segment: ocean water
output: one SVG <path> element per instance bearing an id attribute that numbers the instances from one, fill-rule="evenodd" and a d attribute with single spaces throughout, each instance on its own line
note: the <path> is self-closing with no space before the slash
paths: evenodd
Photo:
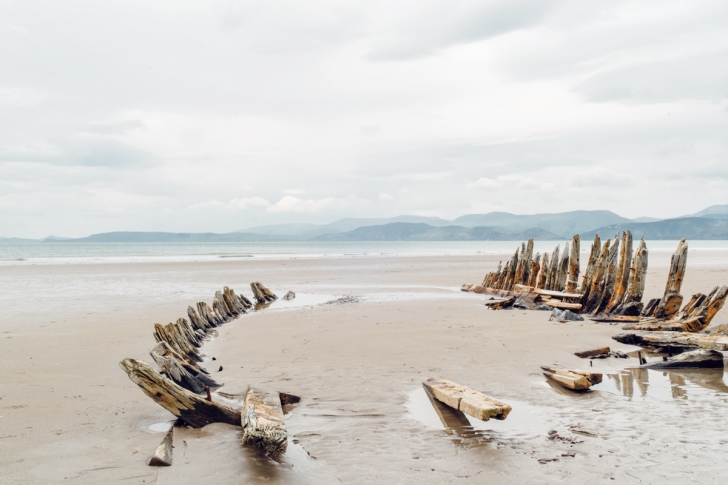
<path id="1" fill-rule="evenodd" d="M 506 260 L 521 243 L 514 241 L 368 241 L 364 242 L 264 242 L 198 243 L 49 243 L 27 244 L 0 244 L 0 265 L 94 263 L 201 261 L 228 259 L 250 259 L 339 258 L 428 256 L 449 256 L 502 255 Z M 711 240 L 707 241 L 689 241 L 690 252 L 711 253 L 723 256 L 728 249 L 728 240 Z M 661 241 L 646 241 L 650 253 L 673 252 L 679 241 Z M 563 249 L 565 241 L 536 241 L 534 253 L 547 251 L 549 255 L 557 244 Z M 581 241 L 581 258 L 584 262 L 588 257 L 591 241 Z"/>

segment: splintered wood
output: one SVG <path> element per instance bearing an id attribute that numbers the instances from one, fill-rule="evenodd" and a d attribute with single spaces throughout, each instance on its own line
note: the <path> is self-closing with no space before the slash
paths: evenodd
<path id="1" fill-rule="evenodd" d="M 601 382 L 603 377 L 601 373 L 597 373 L 579 370 L 559 369 L 545 366 L 541 366 L 544 374 L 548 379 L 561 385 L 562 386 L 572 390 L 588 390 L 591 386 Z"/>
<path id="2" fill-rule="evenodd" d="M 243 428 L 242 442 L 254 445 L 276 453 L 284 453 L 287 446 L 287 433 L 279 393 L 268 393 L 251 387 L 246 394 L 241 424 Z"/>
<path id="3" fill-rule="evenodd" d="M 437 400 L 453 408 L 480 420 L 487 421 L 492 418 L 500 420 L 506 419 L 511 410 L 510 406 L 506 404 L 467 387 L 460 385 L 448 380 L 430 378 L 422 384 L 428 392 Z"/>
<path id="4" fill-rule="evenodd" d="M 128 358 L 120 361 L 120 366 L 134 383 L 138 385 L 146 395 L 173 414 L 180 418 L 193 428 L 199 428 L 214 422 L 219 422 L 237 425 L 240 423 L 240 412 L 236 411 L 231 408 L 209 401 L 183 388 L 172 381 L 163 377 L 149 365 L 144 362 Z"/>
<path id="5" fill-rule="evenodd" d="M 174 427 L 171 425 L 162 442 L 156 449 L 154 453 L 147 463 L 150 466 L 171 466 L 173 461 L 173 433 Z"/>

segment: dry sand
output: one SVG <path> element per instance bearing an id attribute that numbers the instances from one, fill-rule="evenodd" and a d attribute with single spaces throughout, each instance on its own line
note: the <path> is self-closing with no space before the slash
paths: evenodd
<path id="1" fill-rule="evenodd" d="M 637 359 L 600 359 L 593 364 L 611 376 L 595 391 L 577 396 L 546 384 L 538 365 L 589 366 L 572 352 L 605 345 L 624 351 L 636 349 L 610 340 L 620 327 L 589 322 L 553 323 L 546 312 L 490 311 L 482 305 L 488 297 L 457 291 L 462 282 L 477 282 L 497 264 L 496 257 L 438 256 L 189 263 L 24 265 L 0 267 L 2 314 L 0 341 L 0 483 L 157 483 L 161 484 L 250 483 L 604 483 L 661 483 L 668 482 L 723 483 L 728 476 L 727 393 L 723 372 L 664 372 L 627 370 Z M 278 462 L 240 444 L 240 429 L 219 423 L 200 430 L 176 429 L 173 467 L 151 468 L 144 463 L 164 435 L 149 426 L 171 420 L 171 415 L 146 397 L 117 366 L 122 357 L 149 360 L 153 322 L 165 323 L 186 315 L 187 305 L 211 298 L 224 284 L 249 295 L 249 281 L 261 281 L 280 294 L 289 289 L 298 293 L 297 308 L 271 308 L 238 318 L 220 328 L 218 337 L 202 349 L 217 361 L 204 363 L 230 394 L 252 385 L 301 395 L 304 401 L 288 414 L 289 452 Z M 420 382 L 430 376 L 452 379 L 513 405 L 508 420 L 475 424 L 474 430 L 445 431 L 422 389 Z M 728 281 L 728 253 L 691 253 L 682 293 L 704 292 Z M 669 253 L 651 254 L 646 298 L 659 296 L 664 286 Z M 299 307 L 344 295 L 358 296 L 359 302 Z M 577 443 L 546 438 L 552 428 Z M 728 323 L 728 308 L 715 318 L 714 324 Z"/>

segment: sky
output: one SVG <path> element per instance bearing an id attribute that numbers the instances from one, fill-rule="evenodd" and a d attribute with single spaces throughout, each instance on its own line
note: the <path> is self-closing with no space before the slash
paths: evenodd
<path id="1" fill-rule="evenodd" d="M 464 214 L 503 211 L 523 214 L 603 209 L 628 217 L 675 217 L 728 201 L 728 2 L 689 0 L 583 2 L 534 0 L 474 1 L 439 0 L 337 1 L 63 1 L 0 1 L 0 237 L 80 236 L 118 230 L 193 232 L 227 232 L 258 225 L 297 222 L 327 223 L 342 217 L 386 217 L 407 214 L 453 218 Z"/>

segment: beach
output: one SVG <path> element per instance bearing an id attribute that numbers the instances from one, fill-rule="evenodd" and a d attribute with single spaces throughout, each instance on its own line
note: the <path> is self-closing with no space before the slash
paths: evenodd
<path id="1" fill-rule="evenodd" d="M 585 394 L 573 394 L 547 384 L 539 365 L 590 366 L 572 353 L 602 346 L 629 352 L 639 349 L 611 340 L 621 326 L 588 322 L 550 323 L 548 311 L 492 311 L 483 306 L 491 296 L 460 292 L 462 283 L 479 283 L 507 254 L 424 255 L 257 258 L 220 258 L 202 261 L 178 260 L 19 263 L 0 266 L 2 321 L 0 332 L 0 481 L 4 484 L 55 483 L 555 483 L 654 483 L 668 481 L 719 483 L 727 476 L 725 423 L 728 416 L 728 387 L 722 370 L 657 372 L 635 369 L 637 358 L 595 360 L 593 369 L 605 373 L 604 382 Z M 261 281 L 279 296 L 292 289 L 298 298 L 244 315 L 218 328 L 219 335 L 204 345 L 205 366 L 228 394 L 244 392 L 249 385 L 302 396 L 302 401 L 286 415 L 290 443 L 286 455 L 276 461 L 240 443 L 240 428 L 217 423 L 198 430 L 177 428 L 174 439 L 174 465 L 162 468 L 148 467 L 146 460 L 164 436 L 164 425 L 174 417 L 144 395 L 117 365 L 129 356 L 149 362 L 153 325 L 187 317 L 186 306 L 211 299 L 224 285 L 250 297 L 251 281 Z M 448 378 L 510 404 L 513 410 L 505 421 L 476 422 L 466 433 L 444 429 L 420 384 L 429 377 Z M 705 293 L 728 281 L 728 249 L 691 251 L 681 294 Z M 671 251 L 651 251 L 644 301 L 663 294 Z M 711 326 L 728 323 L 728 310 L 722 309 Z M 565 439 L 548 440 L 548 431 L 555 430 Z"/>

